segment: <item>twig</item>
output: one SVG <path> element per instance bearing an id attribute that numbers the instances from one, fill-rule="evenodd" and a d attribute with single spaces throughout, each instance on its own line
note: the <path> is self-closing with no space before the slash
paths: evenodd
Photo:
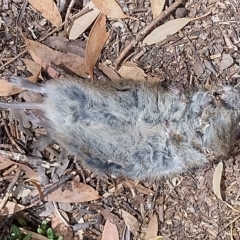
<path id="1" fill-rule="evenodd" d="M 4 215 L 4 219 L 3 217 L 0 223 L 0 239 L 4 239 L 4 236 L 8 235 L 7 234 L 6 228 L 7 229 L 8 229 L 9 223 L 12 222 L 14 215 L 15 214 L 9 214 L 5 216 Z"/>
<path id="2" fill-rule="evenodd" d="M 134 39 L 125 47 L 116 60 L 116 69 L 118 66 L 129 52 L 130 52 L 132 48 L 146 36 L 155 26 L 156 25 L 172 12 L 179 6 L 184 3 L 184 0 L 179 0 L 175 2 L 168 8 L 168 9 L 164 11 L 157 17 L 148 25 L 141 31 L 136 35 L 136 39 Z"/>
<path id="3" fill-rule="evenodd" d="M 2 70 L 11 63 L 13 62 L 24 54 L 27 53 L 28 50 L 26 49 L 20 53 L 16 56 L 4 64 L 0 67 L 0 72 Z"/>
<path id="4" fill-rule="evenodd" d="M 67 33 L 68 21 L 71 10 L 76 1 L 77 0 L 71 0 L 71 1 L 68 7 L 66 14 L 64 24 L 65 22 L 64 26 L 64 30 L 65 34 Z"/>
<path id="5" fill-rule="evenodd" d="M 76 175 L 76 172 L 71 172 L 71 173 L 65 176 L 57 182 L 46 188 L 44 190 L 42 194 L 43 197 L 45 197 L 49 194 L 54 191 L 58 188 L 62 186 L 63 184 Z M 30 201 L 31 204 L 35 204 L 40 201 L 39 195 L 36 196 L 31 200 Z M 27 205 L 29 203 L 28 201 Z"/>
<path id="6" fill-rule="evenodd" d="M 11 193 L 22 172 L 23 171 L 19 168 L 18 168 L 14 177 L 8 187 L 4 197 L 1 202 L 0 205 L 0 212 L 1 212 L 3 208 L 4 208 Z"/>
<path id="7" fill-rule="evenodd" d="M 7 124 L 5 117 L 5 113 L 3 111 L 3 115 L 2 122 L 4 126 L 4 128 L 6 132 L 8 137 L 13 145 L 17 148 L 20 153 L 24 153 L 24 150 L 21 149 L 14 139 L 9 130 Z"/>
<path id="8" fill-rule="evenodd" d="M 59 211 L 59 210 L 58 206 L 56 202 L 53 202 L 53 205 L 55 209 L 55 212 L 61 220 L 65 225 L 66 226 L 70 226 L 66 220 Z"/>
<path id="9" fill-rule="evenodd" d="M 53 163 L 53 164 L 43 160 L 42 158 L 37 157 L 29 156 L 22 154 L 10 151 L 0 150 L 0 155 L 6 158 L 9 158 L 15 161 L 17 161 L 21 163 L 26 163 L 30 165 L 35 167 L 41 165 L 45 167 L 45 168 L 49 168 L 49 166 L 53 166 L 54 167 L 59 166 L 59 163 Z"/>

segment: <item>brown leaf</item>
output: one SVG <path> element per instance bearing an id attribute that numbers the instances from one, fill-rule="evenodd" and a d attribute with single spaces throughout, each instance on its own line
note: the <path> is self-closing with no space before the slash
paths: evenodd
<path id="1" fill-rule="evenodd" d="M 121 77 L 115 70 L 110 67 L 109 67 L 102 63 L 100 63 L 99 62 L 98 67 L 103 73 L 107 75 L 108 78 L 114 81 L 120 80 L 121 78 Z"/>
<path id="2" fill-rule="evenodd" d="M 125 180 L 123 183 L 123 185 L 128 187 L 129 188 L 135 189 L 140 193 L 147 195 L 153 194 L 155 192 L 153 191 L 152 190 L 145 187 L 140 184 L 135 184 L 134 181 L 130 180 Z"/>
<path id="3" fill-rule="evenodd" d="M 24 164 L 19 164 L 20 167 L 25 173 L 29 179 L 37 181 L 39 180 L 38 177 L 38 176 L 37 172 L 36 172 L 26 165 Z"/>
<path id="4" fill-rule="evenodd" d="M 146 230 L 145 240 L 148 240 L 152 238 L 157 236 L 158 230 L 158 221 L 157 216 L 155 213 L 150 219 L 148 226 Z"/>
<path id="5" fill-rule="evenodd" d="M 48 201 L 61 202 L 78 203 L 90 201 L 95 200 L 101 198 L 98 194 L 97 191 L 90 186 L 82 183 L 73 182 L 73 181 L 65 184 L 55 191 L 51 193 L 44 198 L 44 200 Z"/>
<path id="6" fill-rule="evenodd" d="M 56 236 L 62 236 L 64 240 L 72 240 L 73 238 L 73 231 L 71 227 L 70 226 L 66 226 L 63 222 L 59 216 L 56 211 L 55 211 L 53 215 L 52 214 L 51 223 L 52 227 Z"/>
<path id="7" fill-rule="evenodd" d="M 34 8 L 40 12 L 41 12 L 42 16 L 51 22 L 55 27 L 59 27 L 62 23 L 61 15 L 60 14 L 58 8 L 54 2 L 53 0 L 40 0 L 42 1 L 36 0 L 29 0 L 29 2 Z"/>
<path id="8" fill-rule="evenodd" d="M 194 18 L 182 18 L 171 20 L 168 22 L 160 26 L 155 29 L 143 40 L 143 44 L 146 45 L 151 45 L 164 40 L 166 39 L 168 35 L 172 35 L 179 31 L 181 29 L 190 22 L 204 17 L 210 14 L 210 12 L 209 12 L 204 15 L 200 17 Z"/>
<path id="9" fill-rule="evenodd" d="M 116 223 L 120 221 L 119 217 L 114 214 L 108 210 L 106 209 L 101 210 L 100 212 L 103 216 L 104 218 L 109 220 L 114 223 Z"/>
<path id="10" fill-rule="evenodd" d="M 38 176 L 36 172 L 29 167 L 27 165 L 18 163 L 17 165 L 20 166 L 20 167 L 30 179 L 37 180 L 38 182 Z M 4 169 L 12 165 L 14 165 L 17 163 L 7 158 L 2 158 L 4 157 L 0 156 L 0 170 Z"/>
<path id="11" fill-rule="evenodd" d="M 155 18 L 162 12 L 165 2 L 165 0 L 150 0 L 151 4 L 152 11 L 153 17 L 154 18 Z"/>
<path id="12" fill-rule="evenodd" d="M 13 214 L 17 212 L 21 211 L 27 208 L 27 207 L 20 204 L 15 203 L 10 201 L 8 201 L 4 208 L 3 208 L 1 212 L 0 210 L 0 215 L 6 215 Z M 2 200 L 0 198 L 0 204 Z"/>
<path id="13" fill-rule="evenodd" d="M 90 11 L 83 15 L 77 18 L 73 21 L 68 29 L 68 31 L 69 39 L 74 40 L 80 36 L 93 22 L 96 19 L 100 12 L 98 8 L 94 5 L 92 1 L 90 1 L 80 12 L 86 11 L 84 10 L 88 8 L 93 10 L 91 11 Z"/>
<path id="14" fill-rule="evenodd" d="M 48 66 L 51 64 L 51 61 L 57 65 L 63 65 L 76 74 L 82 77 L 86 77 L 88 76 L 86 72 L 85 59 L 73 54 L 64 53 L 57 51 L 54 50 L 44 45 L 29 39 L 25 39 L 26 43 L 26 44 L 33 59 L 45 69 L 47 70 L 50 75 L 54 78 L 59 74 L 52 68 Z"/>
<path id="15" fill-rule="evenodd" d="M 10 166 L 16 164 L 14 163 L 9 159 L 7 158 L 3 158 L 0 154 L 0 170 L 2 170 Z"/>
<path id="16" fill-rule="evenodd" d="M 119 236 L 118 231 L 116 225 L 112 223 L 108 220 L 107 220 L 104 227 L 102 236 L 101 240 L 119 240 Z"/>
<path id="17" fill-rule="evenodd" d="M 86 51 L 85 55 L 86 61 L 86 67 L 89 74 L 92 79 L 93 79 L 93 73 L 94 67 L 103 48 L 105 43 L 109 36 L 109 32 L 106 31 L 106 19 L 105 15 L 101 14 L 100 14 L 93 26 L 90 33 L 86 47 Z"/>
<path id="18" fill-rule="evenodd" d="M 86 41 L 76 40 L 70 40 L 63 37 L 57 36 L 51 36 L 44 41 L 44 44 L 53 49 L 59 51 L 66 53 L 71 53 L 84 58 L 85 56 Z"/>
<path id="19" fill-rule="evenodd" d="M 0 96 L 8 96 L 16 94 L 21 92 L 25 90 L 20 88 L 19 88 L 10 83 L 4 79 L 1 79 L 0 77 Z"/>
<path id="20" fill-rule="evenodd" d="M 133 216 L 127 212 L 123 210 L 121 210 L 121 213 L 126 225 L 133 234 L 136 235 L 137 233 L 138 230 L 139 232 L 139 223 L 137 219 Z"/>
<path id="21" fill-rule="evenodd" d="M 129 16 L 125 14 L 124 14 L 121 8 L 115 0 L 92 0 L 92 1 L 97 8 L 105 15 L 111 18 L 133 18 Z M 134 17 L 133 19 L 135 19 Z"/>
<path id="22" fill-rule="evenodd" d="M 118 72 L 123 78 L 136 81 L 144 81 L 146 80 L 151 81 L 161 81 L 159 78 L 150 76 L 145 73 L 142 69 L 138 67 L 136 63 L 128 62 L 126 62 L 122 64 L 122 65 L 118 71 Z"/>
<path id="23" fill-rule="evenodd" d="M 41 66 L 35 62 L 31 60 L 27 59 L 22 59 L 24 58 L 20 59 L 24 62 L 27 67 L 27 70 L 32 73 L 32 77 L 31 75 L 28 79 L 33 82 L 37 82 L 37 81 L 41 74 Z"/>
<path id="24" fill-rule="evenodd" d="M 220 161 L 214 171 L 213 178 L 213 191 L 218 198 L 222 200 L 221 191 L 221 182 L 223 167 L 223 163 L 221 160 L 221 163 Z"/>

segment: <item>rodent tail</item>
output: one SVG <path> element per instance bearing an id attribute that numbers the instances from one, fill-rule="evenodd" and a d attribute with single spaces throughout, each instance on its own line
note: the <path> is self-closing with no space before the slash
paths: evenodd
<path id="1" fill-rule="evenodd" d="M 25 78 L 17 76 L 11 76 L 9 77 L 4 77 L 7 81 L 17 86 L 26 90 L 29 90 L 33 92 L 40 93 L 46 93 L 46 90 L 45 85 L 37 83 L 34 83 Z"/>
<path id="2" fill-rule="evenodd" d="M 20 102 L 6 102 L 0 101 L 0 108 L 7 109 L 38 109 L 42 110 L 43 108 L 42 103 L 36 103 Z"/>

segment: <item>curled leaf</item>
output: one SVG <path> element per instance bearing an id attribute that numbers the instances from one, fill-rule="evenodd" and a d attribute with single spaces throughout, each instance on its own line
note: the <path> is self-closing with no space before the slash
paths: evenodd
<path id="1" fill-rule="evenodd" d="M 106 19 L 105 15 L 101 14 L 100 14 L 91 30 L 88 41 L 87 43 L 85 57 L 86 55 L 86 67 L 88 72 L 91 77 L 92 79 L 93 77 L 93 70 L 99 56 L 105 43 L 109 36 L 109 32 L 106 31 Z"/>

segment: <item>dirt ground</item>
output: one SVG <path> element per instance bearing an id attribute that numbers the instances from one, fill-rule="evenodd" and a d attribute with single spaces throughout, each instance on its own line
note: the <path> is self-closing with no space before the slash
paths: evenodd
<path id="1" fill-rule="evenodd" d="M 33 143 L 46 133 L 44 129 L 34 127 L 27 121 L 23 111 L 11 111 L 1 110 L 0 141 L 0 198 L 5 202 L 8 212 L 0 213 L 0 239 L 7 235 L 12 224 L 22 217 L 28 220 L 33 232 L 43 219 L 49 220 L 59 236 L 63 235 L 65 239 L 168 239 L 240 239 L 240 209 L 239 190 L 240 186 L 238 146 L 233 150 L 233 154 L 223 161 L 222 176 L 218 179 L 213 178 L 219 159 L 211 161 L 203 168 L 179 175 L 164 178 L 154 182 L 147 181 L 137 182 L 127 179 L 98 178 L 87 169 L 82 168 L 73 156 L 70 156 L 63 167 L 54 165 L 61 154 L 61 148 L 56 144 L 49 146 L 33 147 Z M 109 35 L 97 61 L 107 67 L 110 72 L 102 70 L 105 74 L 96 68 L 94 72 L 97 77 L 114 76 L 114 71 L 133 78 L 143 77 L 160 81 L 166 86 L 180 82 L 186 89 L 193 88 L 197 89 L 226 84 L 237 85 L 240 75 L 240 4 L 238 0 L 222 1 L 192 0 L 181 3 L 157 23 L 154 28 L 172 20 L 186 17 L 191 18 L 200 17 L 207 13 L 205 17 L 193 20 L 184 27 L 180 27 L 176 34 L 169 35 L 161 41 L 145 47 L 141 42 L 150 32 L 141 37 L 142 31 L 154 21 L 150 1 L 137 0 L 125 1 L 120 0 L 119 5 L 125 14 L 134 18 L 107 18 L 106 27 Z M 36 79 L 41 75 L 29 69 L 30 63 L 22 59 L 33 60 L 32 50 L 36 55 L 38 51 L 27 47 L 28 42 L 24 37 L 54 49 L 58 44 L 51 37 L 61 37 L 67 41 L 64 24 L 57 28 L 28 3 L 21 14 L 25 1 L 19 0 L 0 0 L 0 77 L 15 75 L 27 77 L 34 75 Z M 74 178 L 76 191 L 84 192 L 82 184 L 89 186 L 97 196 L 88 201 L 78 202 L 73 197 L 68 197 L 71 201 L 64 200 L 57 204 L 56 198 L 40 201 L 39 193 L 29 194 L 39 188 L 45 190 L 44 197 L 58 188 L 67 188 L 66 184 L 73 184 Z M 4 85 L 0 85 L 0 91 L 3 101 L 29 101 L 41 98 L 39 94 L 32 95 L 28 92 L 13 94 L 15 90 L 8 88 L 3 90 Z M 86 46 L 93 24 L 90 24 L 74 42 L 73 55 L 77 50 L 80 57 L 84 57 Z M 89 1 L 77 1 L 70 10 L 68 1 L 57 1 L 63 4 L 61 15 L 64 22 L 66 15 L 71 17 L 84 7 Z M 215 184 L 220 186 L 223 201 L 213 191 Z M 24 206 L 34 206 L 18 211 L 9 203 Z M 165 1 L 164 11 L 174 5 L 174 1 Z M 64 45 L 63 49 L 55 49 L 65 53 L 71 53 L 71 49 Z M 19 167 L 19 158 L 17 154 L 21 154 L 22 164 L 30 168 Z M 133 40 L 135 41 L 129 52 L 123 53 Z M 119 238 L 111 233 L 116 225 Z M 40 180 L 34 180 L 33 174 L 40 176 Z M 122 66 L 130 67 L 119 72 Z M 16 163 L 2 160 L 7 158 L 12 160 Z M 48 75 L 42 71 L 43 79 Z M 45 167 L 38 163 L 44 161 Z M 80 198 L 80 193 L 76 193 L 76 197 Z M 38 57 L 43 60 L 46 55 Z M 55 62 L 58 66 L 62 62 Z M 1 205 L 1 212 L 5 207 Z"/>

